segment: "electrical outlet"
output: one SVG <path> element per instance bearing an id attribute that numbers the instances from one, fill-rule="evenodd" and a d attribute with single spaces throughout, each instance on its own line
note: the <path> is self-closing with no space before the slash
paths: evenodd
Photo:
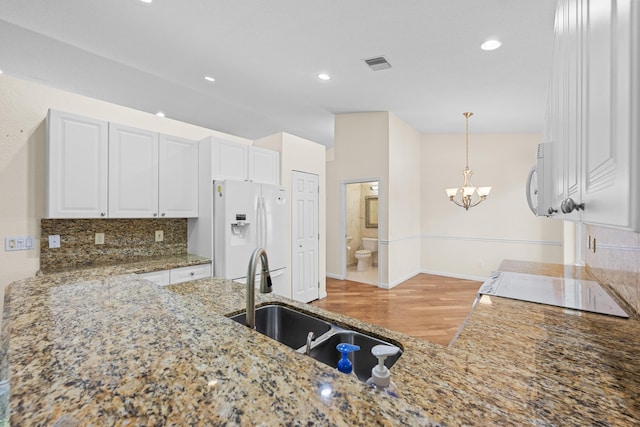
<path id="1" fill-rule="evenodd" d="M 163 230 L 156 230 L 155 233 L 155 241 L 158 242 L 162 242 L 164 238 L 163 235 Z"/>
<path id="2" fill-rule="evenodd" d="M 95 233 L 95 243 L 96 245 L 100 245 L 104 244 L 105 234 L 103 233 Z"/>
<path id="3" fill-rule="evenodd" d="M 50 235 L 48 236 L 49 244 L 49 248 L 60 248 L 60 235 Z"/>

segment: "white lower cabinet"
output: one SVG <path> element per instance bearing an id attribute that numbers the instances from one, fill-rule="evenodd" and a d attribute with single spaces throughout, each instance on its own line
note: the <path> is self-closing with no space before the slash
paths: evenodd
<path id="1" fill-rule="evenodd" d="M 137 274 L 141 277 L 145 279 L 155 283 L 159 285 L 164 286 L 171 284 L 170 281 L 170 270 L 161 270 L 147 273 Z"/>
<path id="2" fill-rule="evenodd" d="M 211 264 L 203 264 L 199 265 L 184 267 L 139 274 L 139 276 L 151 281 L 159 285 L 164 286 L 210 277 L 212 273 Z"/>
<path id="3" fill-rule="evenodd" d="M 187 267 L 177 268 L 170 270 L 170 280 L 171 284 L 175 284 L 208 277 L 211 277 L 211 264 L 203 264 L 201 265 L 191 266 Z"/>

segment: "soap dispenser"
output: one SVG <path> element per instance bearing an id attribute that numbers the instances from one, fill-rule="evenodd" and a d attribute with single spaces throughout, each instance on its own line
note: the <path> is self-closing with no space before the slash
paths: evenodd
<path id="1" fill-rule="evenodd" d="M 341 359 L 338 362 L 337 367 L 338 371 L 343 373 L 348 374 L 356 378 L 358 378 L 353 371 L 353 366 L 351 361 L 349 360 L 348 355 L 349 353 L 360 350 L 359 346 L 347 343 L 341 343 L 336 346 L 336 348 L 342 355 Z"/>
<path id="2" fill-rule="evenodd" d="M 396 346 L 384 345 L 377 345 L 372 348 L 371 352 L 378 360 L 378 364 L 373 367 L 371 376 L 366 383 L 372 387 L 378 390 L 384 391 L 393 396 L 398 397 L 396 393 L 397 388 L 393 382 L 391 381 L 389 369 L 384 365 L 384 361 L 388 356 L 392 356 L 398 353 L 400 349 Z"/>

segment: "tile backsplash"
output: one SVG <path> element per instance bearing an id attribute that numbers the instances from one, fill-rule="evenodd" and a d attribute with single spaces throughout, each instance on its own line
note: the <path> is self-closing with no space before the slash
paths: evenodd
<path id="1" fill-rule="evenodd" d="M 76 268 L 115 264 L 152 257 L 187 254 L 187 219 L 41 219 L 40 269 L 44 272 L 50 272 Z M 60 235 L 60 248 L 51 249 L 48 245 L 48 235 Z M 104 233 L 104 244 L 95 245 L 95 233 Z M 155 233 L 158 229 L 163 231 L 163 241 L 155 242 Z"/>
<path id="2" fill-rule="evenodd" d="M 602 283 L 608 285 L 635 310 L 636 314 L 640 314 L 640 233 L 636 233 L 589 225 L 582 225 L 582 235 L 584 244 L 588 246 L 585 255 L 585 263 L 590 272 Z"/>

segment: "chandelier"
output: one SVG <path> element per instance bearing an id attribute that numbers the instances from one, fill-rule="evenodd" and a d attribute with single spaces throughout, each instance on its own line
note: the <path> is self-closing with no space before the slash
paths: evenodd
<path id="1" fill-rule="evenodd" d="M 462 188 L 447 188 L 446 191 L 450 201 L 454 202 L 458 206 L 462 207 L 466 210 L 477 205 L 486 199 L 490 192 L 492 187 L 475 187 L 470 184 L 470 177 L 474 172 L 468 167 L 469 147 L 468 124 L 470 117 L 474 114 L 471 112 L 462 113 L 466 119 L 466 166 L 463 172 L 464 182 Z"/>

